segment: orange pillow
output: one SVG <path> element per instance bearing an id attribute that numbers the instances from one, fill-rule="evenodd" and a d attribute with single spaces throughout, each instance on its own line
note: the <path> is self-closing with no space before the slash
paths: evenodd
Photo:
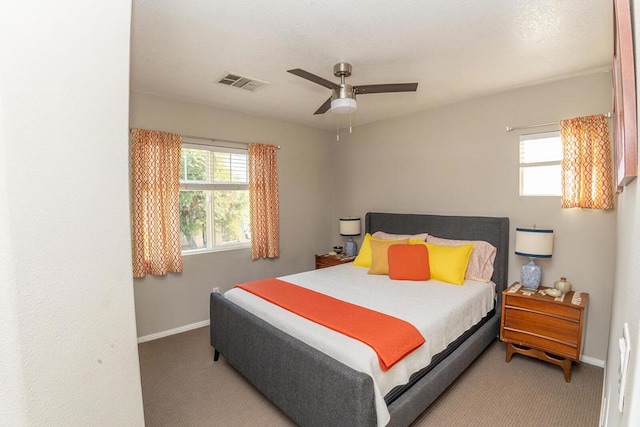
<path id="1" fill-rule="evenodd" d="M 430 279 L 429 256 L 427 248 L 425 244 L 413 245 L 402 245 L 398 244 L 389 247 L 388 251 L 389 273 L 390 278 L 396 280 L 402 280 L 425 281 Z"/>
<path id="2" fill-rule="evenodd" d="M 376 240 L 371 240 L 370 245 L 371 245 L 372 259 L 371 267 L 367 274 L 389 275 L 388 249 L 394 245 L 401 244 L 408 244 L 409 240 L 405 239 L 406 240 L 384 240 L 380 241 Z"/>

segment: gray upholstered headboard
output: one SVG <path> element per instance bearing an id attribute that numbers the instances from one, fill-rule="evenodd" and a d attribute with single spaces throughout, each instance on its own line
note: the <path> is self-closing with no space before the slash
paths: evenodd
<path id="1" fill-rule="evenodd" d="M 378 213 L 368 212 L 365 219 L 365 230 L 372 234 L 377 231 L 398 234 L 409 234 L 428 233 L 436 237 L 461 240 L 482 240 L 490 243 L 498 249 L 494 263 L 494 273 L 491 280 L 497 285 L 498 301 L 501 302 L 501 291 L 507 288 L 508 272 L 509 225 L 509 218 L 501 217 L 442 216 L 438 215 L 416 214 Z"/>

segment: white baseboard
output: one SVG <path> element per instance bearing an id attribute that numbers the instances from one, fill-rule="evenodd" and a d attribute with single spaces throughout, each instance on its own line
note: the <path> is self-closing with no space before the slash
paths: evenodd
<path id="1" fill-rule="evenodd" d="M 580 361 L 585 363 L 603 368 L 605 367 L 605 361 L 587 356 L 582 355 L 580 358 Z"/>
<path id="2" fill-rule="evenodd" d="M 210 323 L 209 319 L 204 321 L 198 322 L 180 327 L 160 332 L 139 337 L 137 341 L 139 344 L 161 338 L 203 327 L 208 326 Z M 605 362 L 602 360 L 583 355 L 580 357 L 580 361 L 588 364 L 604 368 Z"/>
<path id="3" fill-rule="evenodd" d="M 207 320 L 199 322 L 156 333 L 138 337 L 137 342 L 140 343 L 146 342 L 172 335 L 203 327 L 208 326 L 211 322 Z"/>

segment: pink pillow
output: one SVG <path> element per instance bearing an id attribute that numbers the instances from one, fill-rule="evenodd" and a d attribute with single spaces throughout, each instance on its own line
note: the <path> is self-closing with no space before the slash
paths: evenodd
<path id="1" fill-rule="evenodd" d="M 377 238 L 391 240 L 415 239 L 419 239 L 425 242 L 429 233 L 422 233 L 413 235 L 403 234 L 394 234 L 388 233 L 381 231 L 376 231 L 372 236 Z"/>
<path id="2" fill-rule="evenodd" d="M 445 239 L 436 237 L 429 235 L 426 241 L 429 243 L 442 246 L 459 246 L 469 244 L 474 245 L 469 261 L 465 276 L 466 279 L 485 282 L 490 282 L 494 271 L 493 265 L 497 251 L 495 247 L 486 241 L 472 241 Z"/>

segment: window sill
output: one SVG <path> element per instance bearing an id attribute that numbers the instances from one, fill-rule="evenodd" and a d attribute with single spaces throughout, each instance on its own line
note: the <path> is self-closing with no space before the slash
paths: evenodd
<path id="1" fill-rule="evenodd" d="M 227 246 L 222 246 L 214 248 L 208 249 L 193 250 L 186 252 L 182 252 L 182 256 L 189 256 L 210 253 L 224 252 L 236 250 L 247 249 L 251 249 L 251 243 L 243 243 L 241 244 L 235 244 Z"/>

